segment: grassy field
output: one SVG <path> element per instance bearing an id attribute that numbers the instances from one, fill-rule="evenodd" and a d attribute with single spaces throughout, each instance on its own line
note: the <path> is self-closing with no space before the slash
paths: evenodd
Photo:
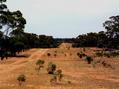
<path id="1" fill-rule="evenodd" d="M 20 54 L 25 55 L 28 57 L 10 58 L 8 60 L 0 61 L 0 89 L 119 89 L 119 57 L 113 57 L 109 58 L 105 57 L 96 57 L 94 56 L 96 48 L 85 48 L 85 52 L 83 48 L 70 48 L 70 45 L 66 44 L 64 44 L 58 48 L 46 49 L 34 49 L 28 50 Z M 52 77 L 50 74 L 49 76 L 46 70 L 49 62 L 52 62 L 56 64 L 57 65 L 57 69 L 61 69 L 63 72 L 63 76 L 64 74 L 62 81 L 59 81 L 55 83 L 51 83 L 50 80 Z M 78 51 L 79 52 L 83 52 L 87 55 L 91 55 L 95 62 L 99 60 L 104 61 L 112 66 L 113 68 L 108 67 L 104 67 L 101 63 L 95 64 L 95 68 L 93 65 L 93 63 L 91 64 L 87 64 L 87 63 L 84 59 L 77 56 Z M 41 59 L 45 61 L 44 68 L 43 68 L 38 72 L 36 69 L 36 61 L 39 59 Z M 22 84 L 24 85 L 19 86 L 17 79 L 17 76 L 21 75 L 19 74 L 24 74 L 26 77 L 26 82 Z M 48 55 L 49 53 L 50 55 L 50 56 Z"/>

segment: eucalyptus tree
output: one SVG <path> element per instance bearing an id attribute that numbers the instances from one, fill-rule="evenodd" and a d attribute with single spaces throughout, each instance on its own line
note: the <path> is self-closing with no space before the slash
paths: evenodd
<path id="1" fill-rule="evenodd" d="M 119 48 L 119 42 L 118 44 L 119 38 L 119 15 L 115 16 L 111 16 L 108 20 L 103 23 L 103 27 L 104 26 L 106 30 L 106 34 L 108 38 L 108 47 L 115 48 Z"/>
<path id="2" fill-rule="evenodd" d="M 23 17 L 22 13 L 18 10 L 17 11 L 13 11 L 13 12 L 8 9 L 6 4 L 3 4 L 7 1 L 5 0 L 0 0 L 0 26 L 2 30 L 4 27 L 5 30 L 3 31 L 7 34 L 4 35 L 8 35 L 8 34 L 10 30 L 23 29 L 25 27 L 26 21 Z"/>
<path id="3" fill-rule="evenodd" d="M 14 47 L 16 43 L 13 44 L 10 39 L 11 39 L 11 35 L 8 33 L 11 33 L 13 37 L 13 35 L 18 35 L 21 30 L 22 32 L 25 27 L 26 21 L 22 14 L 19 10 L 15 11 L 10 11 L 5 3 L 6 3 L 7 0 L 0 0 L 0 29 L 3 33 L 2 42 L 1 40 L 0 48 L 1 50 L 0 51 L 5 51 L 1 53 L 6 53 L 8 51 L 10 51 L 11 47 L 14 48 L 16 47 Z M 1 54 L 3 55 L 5 54 Z"/>

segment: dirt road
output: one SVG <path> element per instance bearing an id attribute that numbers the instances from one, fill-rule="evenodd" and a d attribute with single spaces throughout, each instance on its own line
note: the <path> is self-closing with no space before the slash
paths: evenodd
<path id="1" fill-rule="evenodd" d="M 28 65 L 34 61 L 40 58 L 48 49 L 40 49 L 38 50 L 33 51 L 35 52 L 31 52 L 31 55 L 27 58 L 10 58 L 6 60 L 0 62 L 1 63 L 0 66 L 0 86 L 2 83 L 3 85 L 5 81 L 6 82 L 8 80 L 10 79 L 8 78 L 12 78 L 9 76 L 13 76 L 11 77 L 15 76 L 11 73 L 18 69 L 24 68 L 27 64 Z M 36 56 L 37 54 L 38 56 L 39 57 Z"/>

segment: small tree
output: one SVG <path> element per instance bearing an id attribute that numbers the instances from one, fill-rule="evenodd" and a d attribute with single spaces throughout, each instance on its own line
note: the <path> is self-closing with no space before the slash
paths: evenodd
<path id="1" fill-rule="evenodd" d="M 52 83 L 56 83 L 57 81 L 61 81 L 63 77 L 62 70 L 58 69 L 60 70 L 56 70 L 53 75 L 50 81 Z"/>
<path id="2" fill-rule="evenodd" d="M 22 83 L 26 81 L 26 77 L 23 73 L 21 76 L 20 74 L 17 78 L 18 81 L 20 86 L 22 85 Z"/>
<path id="3" fill-rule="evenodd" d="M 38 67 L 38 71 L 45 66 L 42 65 L 45 63 L 44 60 L 38 60 L 36 63 L 36 64 Z"/>
<path id="4" fill-rule="evenodd" d="M 87 55 L 82 52 L 79 53 L 77 53 L 77 57 L 78 56 L 81 58 L 85 57 Z"/>
<path id="5" fill-rule="evenodd" d="M 77 56 L 81 58 L 82 58 L 82 55 L 79 53 L 77 53 Z"/>
<path id="6" fill-rule="evenodd" d="M 91 64 L 91 63 L 93 60 L 94 59 L 90 56 L 86 56 L 85 60 L 89 63 L 87 64 Z"/>
<path id="7" fill-rule="evenodd" d="M 56 71 L 57 76 L 59 81 L 61 81 L 63 77 L 62 70 L 60 69 Z"/>
<path id="8" fill-rule="evenodd" d="M 51 62 L 49 62 L 47 70 L 48 72 L 48 74 L 54 74 L 54 73 L 56 69 L 56 64 L 54 64 Z"/>
<path id="9" fill-rule="evenodd" d="M 47 56 L 51 56 L 51 54 L 49 53 L 47 53 Z"/>

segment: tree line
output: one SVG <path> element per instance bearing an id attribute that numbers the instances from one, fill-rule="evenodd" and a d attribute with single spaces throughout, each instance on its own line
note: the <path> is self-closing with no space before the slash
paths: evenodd
<path id="1" fill-rule="evenodd" d="M 14 11 L 10 11 L 5 3 L 6 3 L 6 0 L 0 0 L 0 56 L 2 60 L 5 56 L 7 58 L 9 56 L 16 56 L 16 53 L 19 53 L 20 51 L 24 51 L 24 50 L 32 48 L 52 48 L 57 46 L 55 41 L 53 37 L 51 36 L 42 35 L 38 35 L 31 33 L 24 32 L 24 30 L 26 23 L 27 23 L 25 17 L 24 19 L 23 15 L 20 10 Z"/>
<path id="2" fill-rule="evenodd" d="M 103 23 L 103 25 L 106 30 L 107 31 L 101 31 L 97 33 L 93 33 L 93 32 L 81 35 L 78 36 L 78 37 L 70 39 L 69 37 L 68 39 L 66 38 L 62 39 L 58 38 L 53 38 L 52 36 L 40 35 L 36 35 L 38 34 L 24 32 L 24 29 L 27 22 L 25 18 L 24 18 L 22 13 L 20 10 L 14 11 L 10 11 L 5 3 L 6 3 L 6 0 L 0 0 L 0 55 L 1 59 L 8 56 L 14 56 L 21 51 L 23 51 L 27 49 L 34 48 L 52 48 L 57 47 L 63 42 L 68 42 L 73 43 L 73 46 L 76 47 L 92 47 L 109 48 L 119 48 L 119 16 L 113 16 L 108 19 L 108 20 Z"/>
<path id="3" fill-rule="evenodd" d="M 73 46 L 76 47 L 94 47 L 107 48 L 111 48 L 118 49 L 119 47 L 119 17 L 118 15 L 116 16 L 111 16 L 108 20 L 103 23 L 103 27 L 105 28 L 105 31 L 101 31 L 97 33 L 91 32 L 86 34 L 80 35 L 72 40 L 74 40 L 74 42 Z"/>

